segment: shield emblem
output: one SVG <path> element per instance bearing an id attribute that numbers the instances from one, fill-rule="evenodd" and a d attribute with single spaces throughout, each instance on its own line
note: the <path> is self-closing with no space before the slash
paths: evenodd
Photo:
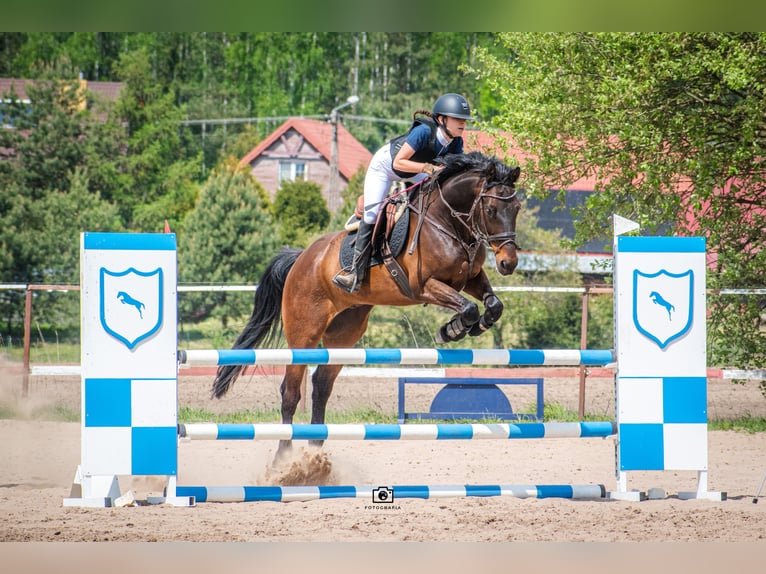
<path id="1" fill-rule="evenodd" d="M 638 331 L 653 341 L 662 349 L 688 332 L 692 324 L 694 274 L 690 268 L 687 272 L 676 274 L 663 270 L 650 274 L 634 269 L 633 282 L 633 315 L 634 323 Z"/>
<path id="2" fill-rule="evenodd" d="M 126 345 L 131 350 L 151 336 L 160 328 L 163 314 L 163 276 L 161 267 L 149 272 L 141 272 L 131 267 L 124 271 L 114 272 L 104 268 L 100 268 L 100 320 L 105 331 Z"/>

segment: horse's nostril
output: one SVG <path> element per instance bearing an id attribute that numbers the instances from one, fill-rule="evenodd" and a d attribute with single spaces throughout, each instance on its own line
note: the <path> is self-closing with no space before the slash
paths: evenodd
<path id="1" fill-rule="evenodd" d="M 498 269 L 503 275 L 507 275 L 513 273 L 517 265 L 517 261 L 510 259 L 500 259 L 499 262 Z"/>

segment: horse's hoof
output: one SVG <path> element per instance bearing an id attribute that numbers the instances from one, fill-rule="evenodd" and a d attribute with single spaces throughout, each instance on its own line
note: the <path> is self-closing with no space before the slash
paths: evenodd
<path id="1" fill-rule="evenodd" d="M 278 448 L 276 453 L 274 456 L 271 466 L 275 469 L 283 465 L 290 460 L 292 452 L 292 448 Z"/>

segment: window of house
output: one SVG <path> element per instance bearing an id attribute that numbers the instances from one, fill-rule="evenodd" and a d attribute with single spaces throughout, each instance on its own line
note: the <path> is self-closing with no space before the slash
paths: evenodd
<path id="1" fill-rule="evenodd" d="M 0 99 L 0 127 L 9 128 L 14 127 L 14 116 L 19 113 L 17 109 L 12 111 L 11 106 L 23 106 L 23 112 L 26 116 L 30 116 L 32 112 L 31 102 L 28 100 L 24 100 L 20 102 L 16 101 L 15 102 L 8 99 Z"/>
<path id="2" fill-rule="evenodd" d="M 283 181 L 293 181 L 300 180 L 305 181 L 306 177 L 307 167 L 305 162 L 291 161 L 282 161 L 279 166 L 279 182 L 280 186 Z"/>

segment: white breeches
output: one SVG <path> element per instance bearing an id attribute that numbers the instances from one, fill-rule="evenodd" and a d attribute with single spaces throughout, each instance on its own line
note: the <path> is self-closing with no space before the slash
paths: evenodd
<path id="1" fill-rule="evenodd" d="M 388 193 L 393 182 L 407 180 L 416 183 L 422 181 L 428 176 L 424 173 L 419 173 L 411 177 L 405 178 L 400 177 L 393 171 L 390 150 L 390 144 L 386 143 L 374 155 L 367 170 L 364 185 L 364 213 L 363 218 L 366 223 L 371 224 L 375 222 L 379 208 Z"/>

